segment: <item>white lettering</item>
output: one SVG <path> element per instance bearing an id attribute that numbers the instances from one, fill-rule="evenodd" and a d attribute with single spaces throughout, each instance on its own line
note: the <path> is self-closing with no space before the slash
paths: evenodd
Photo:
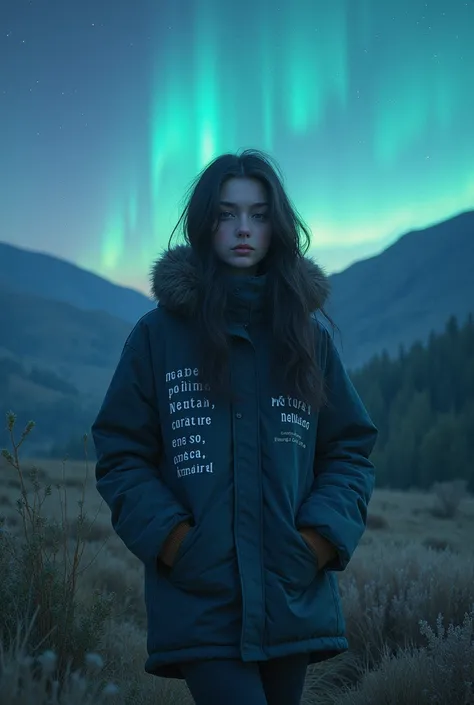
<path id="1" fill-rule="evenodd" d="M 282 423 L 294 423 L 303 427 L 308 430 L 310 426 L 309 421 L 306 420 L 294 413 L 289 413 L 281 412 L 281 419 Z"/>
<path id="2" fill-rule="evenodd" d="M 190 369 L 192 368 L 183 368 L 166 373 L 166 382 L 170 382 L 181 379 L 185 378 L 194 377 L 199 377 L 199 372 L 198 368 Z"/>
<path id="3" fill-rule="evenodd" d="M 213 473 L 213 463 L 211 462 L 206 465 L 194 465 L 189 467 L 177 469 L 177 474 L 178 478 L 194 474 L 204 473 L 205 472 L 209 473 Z"/>
<path id="4" fill-rule="evenodd" d="M 165 378 L 168 388 L 169 417 L 177 414 L 181 416 L 187 412 L 197 411 L 201 409 L 214 409 L 214 406 L 207 397 L 202 397 L 198 395 L 211 391 L 210 385 L 197 380 L 200 374 L 198 368 L 185 367 L 165 373 Z M 213 473 L 213 462 L 202 453 L 203 449 L 195 447 L 207 443 L 200 433 L 194 433 L 190 435 L 177 436 L 171 440 L 172 449 L 184 449 L 172 457 L 178 477 L 202 473 Z M 212 423 L 212 416 L 186 416 L 171 420 L 171 429 L 176 432 L 180 431 L 184 432 L 195 427 L 209 427 Z M 195 464 L 182 468 L 176 466 L 193 461 L 204 461 L 208 464 Z M 184 450 L 187 446 L 195 446 L 191 449 Z"/>
<path id="5" fill-rule="evenodd" d="M 177 465 L 184 462 L 189 462 L 187 461 L 191 460 L 201 459 L 201 452 L 198 448 L 197 450 L 193 450 L 188 452 L 184 452 L 174 456 L 174 464 Z"/>
<path id="6" fill-rule="evenodd" d="M 187 400 L 169 403 L 170 413 L 173 414 L 179 411 L 184 411 L 193 409 L 204 408 L 210 408 L 210 402 L 207 398 L 201 399 L 197 399 L 193 398 Z"/>
<path id="7" fill-rule="evenodd" d="M 179 430 L 183 428 L 198 426 L 210 426 L 212 421 L 211 417 L 186 417 L 174 420 L 171 425 L 172 430 Z"/>
<path id="8" fill-rule="evenodd" d="M 271 402 L 272 400 L 272 407 L 279 406 L 277 407 L 285 406 L 285 400 L 283 396 L 281 394 L 280 396 L 276 398 L 272 397 Z"/>

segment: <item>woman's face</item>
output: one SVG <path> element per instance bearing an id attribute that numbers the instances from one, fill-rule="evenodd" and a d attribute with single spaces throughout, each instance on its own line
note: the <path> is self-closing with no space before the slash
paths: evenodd
<path id="1" fill-rule="evenodd" d="M 268 217 L 268 198 L 264 185 L 256 179 L 248 178 L 230 178 L 222 187 L 220 197 L 220 210 L 217 230 L 214 236 L 214 248 L 218 257 L 229 269 L 232 273 L 239 274 L 254 275 L 257 271 L 258 265 L 265 257 L 269 248 L 271 236 L 271 230 Z"/>

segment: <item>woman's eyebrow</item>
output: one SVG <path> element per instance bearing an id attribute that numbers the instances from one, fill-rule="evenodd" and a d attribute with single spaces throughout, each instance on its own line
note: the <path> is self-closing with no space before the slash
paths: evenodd
<path id="1" fill-rule="evenodd" d="M 223 206 L 231 208 L 237 208 L 238 204 L 227 201 L 220 201 L 220 205 Z M 251 205 L 251 208 L 265 207 L 269 204 L 266 202 L 256 202 Z"/>

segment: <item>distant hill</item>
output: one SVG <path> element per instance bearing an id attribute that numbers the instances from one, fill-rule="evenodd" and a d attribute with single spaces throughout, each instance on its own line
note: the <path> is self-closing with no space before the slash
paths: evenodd
<path id="1" fill-rule="evenodd" d="M 100 311 L 85 311 L 66 303 L 28 294 L 8 291 L 0 283 L 0 357 L 13 357 L 29 367 L 34 366 L 51 371 L 79 389 L 81 393 L 94 399 L 101 395 L 110 378 L 111 370 L 117 361 L 126 338 L 133 324 Z"/>
<path id="2" fill-rule="evenodd" d="M 10 409 L 18 414 L 19 430 L 32 418 L 38 426 L 28 442 L 29 452 L 45 452 L 53 443 L 67 443 L 72 436 L 79 437 L 88 431 L 111 377 L 124 343 L 132 327 L 132 323 L 121 320 L 101 311 L 83 311 L 69 304 L 40 297 L 6 290 L 0 283 L 0 416 L 0 447 L 4 447 L 7 442 L 3 415 Z"/>
<path id="3" fill-rule="evenodd" d="M 17 442 L 25 426 L 31 420 L 35 421 L 37 427 L 28 439 L 28 453 L 35 455 L 45 452 L 49 454 L 51 447 L 55 443 L 65 446 L 74 436 L 77 447 L 83 434 L 87 433 L 97 409 L 97 403 L 89 403 L 71 383 L 67 382 L 52 371 L 39 368 L 34 365 L 23 364 L 12 356 L 0 357 L 0 410 L 2 418 L 0 424 L 0 447 L 7 447 L 11 450 L 4 414 L 12 410 L 17 416 L 18 426 L 14 429 Z"/>
<path id="4" fill-rule="evenodd" d="M 50 255 L 19 248 L 0 241 L 0 284 L 10 291 L 37 296 L 69 304 L 80 309 L 89 311 L 102 311 L 130 322 L 135 322 L 145 313 L 154 307 L 154 302 L 139 292 L 132 289 L 114 284 L 105 279 L 62 259 Z"/>
<path id="5" fill-rule="evenodd" d="M 342 272 L 331 277 L 332 293 L 329 309 L 342 334 L 344 360 L 350 368 L 358 368 L 383 349 L 396 357 L 400 344 L 407 346 L 416 341 L 425 341 L 431 331 L 442 332 L 450 315 L 456 315 L 461 324 L 474 309 L 474 210 L 426 229 L 408 233 L 379 255 L 357 263 Z"/>

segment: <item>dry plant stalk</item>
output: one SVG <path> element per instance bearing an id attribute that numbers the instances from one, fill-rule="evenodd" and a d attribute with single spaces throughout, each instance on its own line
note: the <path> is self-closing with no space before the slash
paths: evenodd
<path id="1" fill-rule="evenodd" d="M 84 507 L 86 486 L 89 470 L 87 455 L 87 435 L 83 437 L 86 462 L 86 470 L 78 503 L 78 514 L 73 525 L 69 520 L 68 501 L 65 483 L 65 460 L 62 467 L 62 484 L 56 484 L 60 513 L 60 521 L 54 521 L 45 516 L 44 503 L 53 491 L 51 485 L 40 486 L 37 468 L 33 468 L 27 477 L 20 461 L 20 448 L 36 424 L 32 421 L 28 422 L 17 443 L 14 435 L 16 416 L 12 411 L 6 415 L 12 451 L 2 450 L 2 455 L 15 470 L 19 480 L 21 495 L 17 502 L 17 510 L 21 520 L 21 537 L 14 536 L 5 531 L 1 533 L 0 553 L 8 554 L 10 570 L 15 590 L 9 601 L 10 613 L 3 622 L 10 625 L 9 633 L 1 636 L 11 643 L 17 622 L 29 621 L 35 615 L 33 628 L 29 632 L 29 651 L 35 653 L 41 646 L 56 653 L 57 678 L 61 679 L 70 667 L 76 667 L 84 659 L 84 654 L 93 649 L 102 636 L 104 624 L 111 612 L 113 596 L 98 593 L 91 609 L 82 611 L 77 599 L 78 579 L 100 552 L 102 545 L 87 566 L 81 565 L 88 534 L 98 516 L 88 523 Z M 28 488 L 27 479 L 31 482 L 32 490 Z M 9 606 L 5 605 L 0 610 L 7 610 Z"/>

